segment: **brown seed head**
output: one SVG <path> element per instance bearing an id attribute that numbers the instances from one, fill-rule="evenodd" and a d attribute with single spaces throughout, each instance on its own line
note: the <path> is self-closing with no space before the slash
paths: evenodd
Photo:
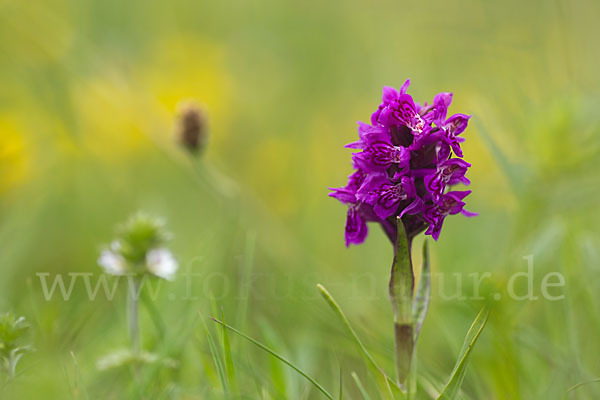
<path id="1" fill-rule="evenodd" d="M 206 114 L 202 108 L 197 103 L 190 101 L 180 103 L 177 108 L 177 114 L 176 137 L 179 143 L 192 153 L 195 153 L 202 150 L 206 144 L 207 138 Z"/>

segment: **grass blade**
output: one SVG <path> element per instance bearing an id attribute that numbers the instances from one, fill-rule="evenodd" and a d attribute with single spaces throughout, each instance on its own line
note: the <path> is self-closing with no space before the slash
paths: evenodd
<path id="1" fill-rule="evenodd" d="M 567 393 L 571 392 L 582 386 L 586 385 L 591 383 L 600 382 L 600 378 L 599 378 L 588 381 L 579 383 L 571 387 L 567 390 Z"/>
<path id="2" fill-rule="evenodd" d="M 343 372 L 340 364 L 339 381 L 339 394 L 338 399 L 341 400 L 343 399 Z"/>
<path id="3" fill-rule="evenodd" d="M 208 327 L 201 316 L 204 326 L 207 338 L 209 344 L 209 348 L 214 362 L 216 366 L 220 381 L 226 398 L 229 398 L 229 387 L 228 380 L 223 363 L 219 354 L 218 349 L 215 343 Z"/>
<path id="4" fill-rule="evenodd" d="M 355 372 L 352 372 L 351 375 L 355 382 L 363 399 L 366 400 L 370 400 L 370 397 L 362 384 L 359 378 Z"/>
<path id="5" fill-rule="evenodd" d="M 475 319 L 467 334 L 457 362 L 447 384 L 438 398 L 438 400 L 453 400 L 457 399 L 460 388 L 464 379 L 471 351 L 474 345 L 484 328 L 489 316 L 489 310 L 484 307 L 479 313 Z"/>
<path id="6" fill-rule="evenodd" d="M 73 351 L 71 351 L 70 354 L 72 358 L 75 369 L 75 381 L 73 387 L 73 393 L 75 398 L 78 398 L 80 393 L 82 394 L 84 399 L 89 399 L 89 396 L 85 387 L 82 383 L 82 379 L 81 370 L 79 364 Z"/>
<path id="7" fill-rule="evenodd" d="M 390 396 L 389 399 L 393 400 L 397 399 L 396 398 L 393 392 L 389 382 L 388 379 L 384 379 L 387 391 L 387 392 L 389 395 Z"/>
<path id="8" fill-rule="evenodd" d="M 211 354 L 215 363 L 220 380 L 226 397 L 228 397 L 229 389 L 227 378 L 226 373 L 225 375 L 223 364 L 218 352 L 218 351 L 211 334 L 207 329 L 207 337 L 209 344 Z"/>
<path id="9" fill-rule="evenodd" d="M 229 337 L 228 330 L 223 325 L 223 343 L 225 363 L 225 370 L 230 384 L 232 388 L 233 392 L 238 392 L 237 383 L 235 375 L 235 368 L 232 355 L 230 342 Z M 225 322 L 225 316 L 223 310 L 221 312 L 222 321 Z"/>
<path id="10" fill-rule="evenodd" d="M 332 395 L 327 392 L 318 382 L 288 360 L 271 349 L 261 343 L 241 332 L 229 325 L 225 323 L 214 318 L 210 318 L 215 322 L 230 330 L 240 336 L 244 338 L 271 355 L 290 367 L 301 375 L 305 378 L 326 397 L 331 400 L 333 400 Z"/>
<path id="11" fill-rule="evenodd" d="M 382 374 L 386 381 L 400 391 L 399 387 L 394 380 L 390 378 L 380 366 L 376 362 L 364 345 L 350 324 L 347 318 L 335 300 L 327 290 L 321 284 L 317 284 L 317 287 L 326 301 L 342 321 L 345 327 L 373 367 Z"/>

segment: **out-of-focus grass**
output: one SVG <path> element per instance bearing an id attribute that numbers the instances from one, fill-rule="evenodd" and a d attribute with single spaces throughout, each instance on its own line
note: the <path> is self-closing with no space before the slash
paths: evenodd
<path id="1" fill-rule="evenodd" d="M 435 1 L 426 3 L 389 1 L 221 2 L 14 1 L 0 0 L 0 309 L 24 315 L 31 321 L 36 352 L 23 358 L 20 377 L 7 388 L 7 398 L 221 398 L 221 387 L 199 315 L 218 315 L 221 306 L 228 321 L 298 364 L 335 393 L 341 364 L 347 397 L 360 398 L 350 372 L 356 371 L 365 389 L 374 396 L 374 379 L 351 341 L 320 298 L 314 284 L 321 281 L 338 300 L 379 363 L 392 370 L 391 308 L 385 292 L 392 249 L 375 226 L 363 247 L 343 248 L 344 208 L 326 196 L 326 186 L 342 185 L 350 170 L 349 153 L 341 146 L 355 138 L 355 120 L 366 120 L 378 102 L 382 85 L 400 85 L 407 76 L 413 79 L 412 94 L 421 101 L 448 89 L 455 93 L 452 111 L 474 114 L 464 148 L 473 184 L 468 208 L 482 214 L 475 219 L 449 218 L 439 241 L 431 245 L 434 297 L 419 343 L 419 372 L 440 388 L 451 370 L 468 326 L 483 302 L 479 300 L 443 300 L 437 289 L 453 294 L 452 272 L 462 275 L 462 292 L 473 294 L 471 272 L 491 272 L 481 294 L 503 294 L 475 350 L 463 389 L 465 399 L 598 398 L 600 385 L 591 383 L 566 394 L 573 385 L 599 377 L 598 351 L 600 289 L 596 277 L 600 258 L 598 164 L 600 160 L 598 20 L 600 5 L 593 1 Z M 127 342 L 123 291 L 112 301 L 87 299 L 83 285 L 76 285 L 72 299 L 45 301 L 37 273 L 100 272 L 95 263 L 100 244 L 110 240 L 114 225 L 139 208 L 166 217 L 175 236 L 173 246 L 184 271 L 195 272 L 190 300 L 185 277 L 163 286 L 156 302 L 166 328 L 162 339 L 147 312 L 142 312 L 143 345 L 179 361 L 179 369 L 146 368 L 143 377 L 129 371 L 97 372 L 95 360 Z M 319 398 L 299 376 L 237 338 L 230 338 L 240 388 L 247 398 Z M 196 97 L 209 112 L 211 140 L 202 161 L 190 161 L 172 142 L 173 113 L 178 100 Z M 545 273 L 559 272 L 565 275 L 564 300 L 514 301 L 505 294 L 511 274 L 526 270 L 525 255 L 534 255 L 536 296 Z M 219 174 L 233 178 L 238 184 L 223 183 Z M 211 311 L 210 296 L 216 298 L 217 314 Z M 221 331 L 209 325 L 216 339 Z"/>

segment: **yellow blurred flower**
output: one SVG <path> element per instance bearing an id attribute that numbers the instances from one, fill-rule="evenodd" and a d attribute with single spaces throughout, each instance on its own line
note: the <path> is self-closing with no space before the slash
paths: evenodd
<path id="1" fill-rule="evenodd" d="M 226 118 L 219 118 L 227 106 L 229 79 L 224 67 L 219 47 L 204 42 L 197 38 L 174 37 L 160 40 L 149 52 L 148 60 L 130 76 L 114 65 L 102 65 L 103 74 L 84 81 L 75 82 L 72 97 L 79 123 L 83 145 L 86 151 L 100 158 L 107 159 L 123 158 L 137 152 L 144 152 L 156 145 L 161 147 L 173 142 L 174 121 L 177 104 L 186 99 L 197 99 L 208 110 L 210 122 L 218 118 L 218 132 L 214 138 L 222 136 L 227 130 L 223 125 Z"/>
<path id="2" fill-rule="evenodd" d="M 31 153 L 26 138 L 15 121 L 6 116 L 0 116 L 0 169 L 2 172 L 0 175 L 0 195 L 4 195 L 7 192 L 25 181 L 31 175 Z"/>
<path id="3" fill-rule="evenodd" d="M 87 153 L 102 159 L 111 160 L 127 157 L 133 153 L 146 150 L 150 143 L 147 138 L 145 130 L 148 120 L 152 120 L 152 108 L 144 103 L 143 94 L 117 77 L 108 74 L 79 83 L 73 92 L 73 101 L 79 121 L 79 129 L 81 133 L 81 144 Z"/>

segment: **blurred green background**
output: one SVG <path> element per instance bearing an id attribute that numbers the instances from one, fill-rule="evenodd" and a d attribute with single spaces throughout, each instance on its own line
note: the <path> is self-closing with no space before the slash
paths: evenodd
<path id="1" fill-rule="evenodd" d="M 484 333 L 475 347 L 461 396 L 468 399 L 600 399 L 600 383 L 591 383 L 568 392 L 574 385 L 600 377 L 600 283 L 597 272 L 600 259 L 600 112 L 599 1 L 374 1 L 232 1 L 0 0 L 0 312 L 12 311 L 29 319 L 35 352 L 22 358 L 18 378 L 0 391 L 1 399 L 224 398 L 207 342 L 204 322 L 217 338 L 220 333 L 206 317 L 223 311 L 228 321 L 297 362 L 334 393 L 339 385 L 340 365 L 347 398 L 361 398 L 349 374 L 355 370 L 374 397 L 374 380 L 359 352 L 314 288 L 320 282 L 334 295 L 378 361 L 393 373 L 392 313 L 386 290 L 393 249 L 376 225 L 363 246 L 344 248 L 345 207 L 327 196 L 327 187 L 343 186 L 350 171 L 350 152 L 342 146 L 356 138 L 356 120 L 366 121 L 379 103 L 382 85 L 398 86 L 411 77 L 410 92 L 418 102 L 429 101 L 440 91 L 455 92 L 451 111 L 473 114 L 463 147 L 472 183 L 468 208 L 481 214 L 476 218 L 449 217 L 438 242 L 432 243 L 433 301 L 418 345 L 418 366 L 424 385 L 438 390 L 450 374 L 469 324 L 486 301 L 443 298 L 459 290 L 472 298 L 472 273 L 492 273 L 481 287 L 482 296 L 501 293 Z M 149 368 L 141 378 L 129 369 L 97 372 L 95 361 L 128 342 L 123 289 L 114 301 L 88 299 L 80 282 L 67 302 L 58 295 L 46 302 L 37 273 L 101 272 L 95 261 L 103 244 L 110 242 L 116 225 L 138 209 L 165 217 L 174 236 L 172 247 L 184 273 L 193 271 L 192 299 L 186 298 L 190 287 L 185 277 L 164 284 L 154 305 L 162 317 L 158 325 L 145 307 L 141 314 L 144 347 L 179 361 L 178 369 Z M 230 337 L 242 399 L 321 399 L 303 379 L 238 337 Z M 174 143 L 175 108 L 184 99 L 195 99 L 206 108 L 211 139 L 199 160 L 190 157 Z M 527 255 L 534 255 L 534 291 L 538 301 L 516 301 L 505 294 L 510 275 L 527 269 Z M 566 286 L 550 290 L 565 299 L 552 302 L 540 296 L 540 281 L 548 272 L 561 272 Z M 519 280 L 518 294 L 527 291 L 523 280 Z"/>

